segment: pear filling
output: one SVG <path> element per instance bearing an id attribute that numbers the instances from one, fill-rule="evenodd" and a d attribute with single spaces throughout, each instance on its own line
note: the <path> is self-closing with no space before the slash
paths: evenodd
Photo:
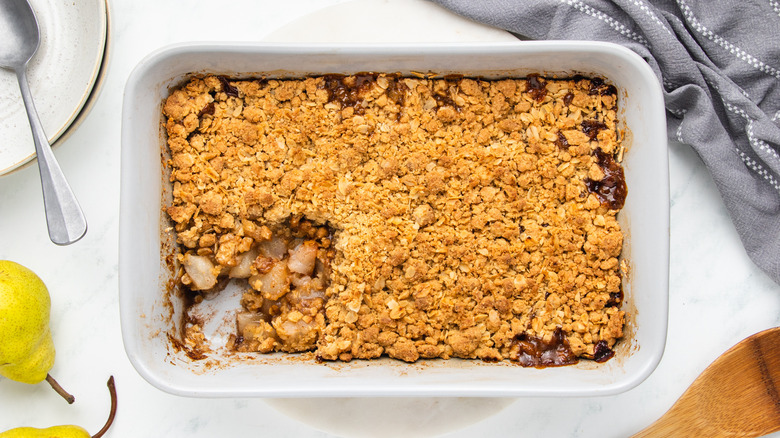
<path id="1" fill-rule="evenodd" d="M 325 292 L 330 280 L 331 266 L 335 251 L 332 247 L 332 230 L 326 225 L 319 225 L 299 216 L 292 216 L 273 230 L 266 226 L 257 226 L 248 221 L 245 228 L 254 237 L 223 235 L 213 247 L 186 253 L 180 257 L 185 271 L 181 280 L 195 295 L 196 302 L 219 291 L 223 284 L 223 279 L 246 279 L 249 287 L 243 294 L 241 301 L 242 308 L 236 315 L 236 333 L 229 336 L 227 348 L 242 352 L 300 352 L 314 349 L 325 324 L 324 309 L 326 299 Z"/>

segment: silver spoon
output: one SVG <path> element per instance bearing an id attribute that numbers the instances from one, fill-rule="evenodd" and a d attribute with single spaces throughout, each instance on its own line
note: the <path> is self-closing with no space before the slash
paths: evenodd
<path id="1" fill-rule="evenodd" d="M 0 0 L 0 67 L 15 71 L 32 131 L 41 179 L 46 217 L 50 239 L 57 245 L 67 245 L 77 241 L 86 234 L 87 224 L 84 215 L 52 151 L 34 105 L 33 99 L 29 89 L 26 73 L 28 63 L 37 51 L 40 41 L 38 23 L 30 4 L 25 0 Z"/>

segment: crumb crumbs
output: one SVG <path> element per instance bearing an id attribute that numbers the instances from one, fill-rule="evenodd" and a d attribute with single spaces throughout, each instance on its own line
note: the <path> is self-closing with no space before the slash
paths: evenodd
<path id="1" fill-rule="evenodd" d="M 617 156 L 623 152 L 617 130 L 616 90 L 599 79 L 577 78 L 558 80 L 534 76 L 523 79 L 487 80 L 468 78 L 403 77 L 389 73 L 346 76 L 330 75 L 297 79 L 234 80 L 215 76 L 196 77 L 172 92 L 163 105 L 173 199 L 166 209 L 176 233 L 180 261 L 185 269 L 179 281 L 197 294 L 214 289 L 227 278 L 246 279 L 247 286 L 231 347 L 240 351 L 313 351 L 323 360 L 369 359 L 386 356 L 409 362 L 432 357 L 524 361 L 537 344 L 565 350 L 575 358 L 604 358 L 623 333 L 621 270 L 622 233 L 616 218 L 626 192 Z M 198 327 L 189 327 L 187 343 L 207 343 Z M 559 365 L 530 361 L 533 366 Z"/>

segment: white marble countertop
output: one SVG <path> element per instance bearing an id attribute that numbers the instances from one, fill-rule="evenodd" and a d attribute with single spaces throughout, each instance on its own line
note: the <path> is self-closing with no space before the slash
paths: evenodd
<path id="1" fill-rule="evenodd" d="M 119 322 L 117 273 L 121 104 L 124 85 L 131 70 L 147 53 L 171 43 L 191 41 L 250 41 L 295 39 L 316 41 L 381 40 L 387 34 L 400 41 L 464 41 L 507 38 L 506 34 L 471 24 L 421 0 L 346 2 L 342 0 L 287 0 L 283 2 L 228 0 L 217 2 L 164 2 L 149 0 L 110 0 L 111 30 L 109 66 L 100 97 L 84 123 L 54 151 L 89 219 L 87 237 L 71 246 L 57 247 L 48 240 L 36 166 L 30 166 L 0 178 L 0 259 L 16 260 L 37 272 L 48 285 L 52 296 L 52 328 L 58 353 L 52 374 L 78 398 L 74 405 L 66 405 L 45 383 L 31 386 L 0 378 L 0 430 L 23 425 L 41 427 L 59 424 L 80 424 L 93 433 L 102 426 L 109 408 L 105 380 L 114 374 L 119 394 L 119 411 L 108 437 L 186 436 L 191 437 L 238 436 L 307 437 L 358 436 L 482 436 L 625 437 L 643 428 L 663 414 L 707 365 L 733 344 L 758 331 L 780 325 L 780 288 L 749 261 L 708 172 L 689 146 L 670 143 L 671 225 L 670 312 L 666 352 L 656 371 L 641 385 L 621 395 L 591 398 L 470 399 L 192 399 L 169 395 L 151 386 L 131 367 L 122 344 Z"/>

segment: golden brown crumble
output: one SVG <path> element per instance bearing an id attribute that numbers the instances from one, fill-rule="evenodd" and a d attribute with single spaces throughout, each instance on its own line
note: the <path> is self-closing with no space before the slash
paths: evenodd
<path id="1" fill-rule="evenodd" d="M 578 78 L 555 80 L 533 76 L 524 79 L 408 78 L 386 73 L 285 79 L 230 80 L 216 76 L 195 77 L 172 93 L 163 104 L 174 202 L 165 209 L 175 225 L 180 259 L 186 270 L 180 281 L 194 291 L 216 289 L 224 277 L 249 278 L 238 318 L 239 329 L 229 346 L 242 351 L 314 351 L 324 360 L 370 359 L 384 355 L 410 362 L 423 358 L 468 358 L 521 360 L 535 349 L 564 349 L 576 357 L 604 359 L 624 330 L 619 256 L 623 238 L 616 216 L 625 193 L 621 170 L 613 158 L 620 150 L 616 116 L 617 92 L 599 79 Z"/>

